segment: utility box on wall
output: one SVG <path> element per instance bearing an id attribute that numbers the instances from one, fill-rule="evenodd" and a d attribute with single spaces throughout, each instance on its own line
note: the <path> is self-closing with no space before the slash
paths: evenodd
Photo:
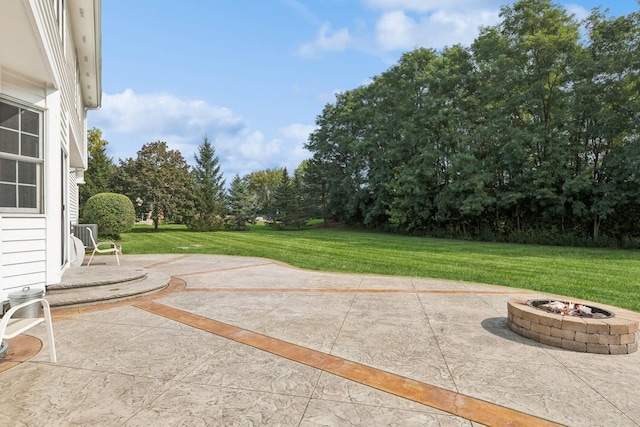
<path id="1" fill-rule="evenodd" d="M 94 245 L 87 229 L 90 228 L 93 234 L 97 239 L 98 233 L 98 228 L 97 224 L 74 224 L 71 226 L 72 230 L 72 234 L 83 242 L 85 249 L 92 250 L 94 249 Z"/>

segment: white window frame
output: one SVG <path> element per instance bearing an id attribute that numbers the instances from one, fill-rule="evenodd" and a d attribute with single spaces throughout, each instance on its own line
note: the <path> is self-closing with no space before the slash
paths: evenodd
<path id="1" fill-rule="evenodd" d="M 14 132 L 18 134 L 18 141 L 19 151 L 22 151 L 22 135 L 38 138 L 38 157 L 33 157 L 24 155 L 20 152 L 17 154 L 8 152 L 0 151 L 0 159 L 12 161 L 16 161 L 16 176 L 14 181 L 2 181 L 0 176 L 0 184 L 16 185 L 16 197 L 15 206 L 0 206 L 0 213 L 18 213 L 43 214 L 43 183 L 44 161 L 44 145 L 43 141 L 44 121 L 44 111 L 30 105 L 0 97 L 0 103 L 19 108 L 20 111 L 29 111 L 38 115 L 38 134 L 36 135 L 22 130 L 22 126 L 21 117 L 19 120 L 19 129 L 15 129 L 4 127 L 0 124 L 0 127 L 3 131 Z M 19 175 L 18 162 L 30 163 L 36 165 L 36 171 L 35 184 L 19 182 Z M 36 193 L 35 207 L 19 207 L 20 187 L 35 187 Z"/>

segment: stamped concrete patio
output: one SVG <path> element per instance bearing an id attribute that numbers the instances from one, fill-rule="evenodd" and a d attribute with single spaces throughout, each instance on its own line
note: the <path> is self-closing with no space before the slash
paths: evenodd
<path id="1" fill-rule="evenodd" d="M 510 288 L 440 280 L 326 273 L 299 270 L 266 259 L 203 255 L 122 256 L 122 264 L 167 273 L 173 277 L 170 287 L 159 293 L 125 302 L 53 311 L 58 363 L 49 363 L 43 327 L 30 330 L 39 340 L 24 335 L 10 341 L 10 355 L 0 363 L 0 425 L 7 426 L 166 426 L 189 425 L 378 426 L 565 425 L 640 426 L 640 352 L 621 356 L 579 353 L 552 347 L 522 337 L 507 329 L 507 301 L 512 298 L 541 299 L 549 296 Z"/>

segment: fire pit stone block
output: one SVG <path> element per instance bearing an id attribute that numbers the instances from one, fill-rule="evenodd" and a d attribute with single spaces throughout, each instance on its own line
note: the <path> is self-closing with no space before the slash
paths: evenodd
<path id="1" fill-rule="evenodd" d="M 586 350 L 588 353 L 605 354 L 610 354 L 610 345 L 600 344 L 589 343 L 585 345 L 587 346 Z"/>
<path id="2" fill-rule="evenodd" d="M 567 316 L 562 316 L 562 323 L 561 328 L 564 330 L 569 330 L 577 332 L 586 332 L 586 324 L 582 318 L 579 318 Z"/>
<path id="3" fill-rule="evenodd" d="M 549 312 L 537 308 L 523 299 L 513 299 L 508 302 L 508 315 L 507 324 L 512 331 L 527 338 L 552 346 L 574 351 L 601 354 L 629 354 L 638 350 L 638 343 L 640 339 L 639 323 L 640 315 L 620 309 L 610 308 L 615 311 L 614 317 L 600 319 L 562 315 Z M 582 304 L 592 305 L 586 302 Z"/>
<path id="4" fill-rule="evenodd" d="M 609 334 L 609 326 L 608 324 L 597 319 L 592 319 L 592 322 L 588 323 L 587 326 L 587 333 L 592 334 Z"/>

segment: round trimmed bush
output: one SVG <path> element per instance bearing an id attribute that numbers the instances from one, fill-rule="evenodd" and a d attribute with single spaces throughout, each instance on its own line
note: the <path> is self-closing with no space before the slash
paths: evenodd
<path id="1" fill-rule="evenodd" d="M 98 233 L 102 236 L 106 236 L 114 238 L 119 238 L 120 233 L 128 231 L 132 228 L 135 221 L 135 209 L 131 200 L 127 197 L 121 194 L 111 193 L 99 193 L 89 198 L 85 204 L 83 211 L 83 223 L 94 223 L 98 225 Z"/>

